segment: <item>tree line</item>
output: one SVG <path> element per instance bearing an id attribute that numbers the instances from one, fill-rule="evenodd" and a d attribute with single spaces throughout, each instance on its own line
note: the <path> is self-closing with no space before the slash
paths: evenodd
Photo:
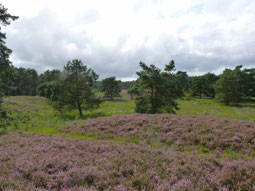
<path id="1" fill-rule="evenodd" d="M 141 113 L 174 113 L 178 106 L 177 99 L 188 95 L 194 97 L 209 97 L 214 98 L 227 105 L 239 103 L 245 98 L 250 97 L 255 97 L 255 68 L 247 69 L 242 69 L 241 65 L 232 70 L 226 68 L 223 73 L 219 75 L 208 73 L 198 76 L 188 76 L 187 72 L 183 71 L 176 71 L 174 60 L 165 65 L 164 71 L 162 71 L 154 65 L 149 66 L 142 62 L 139 63 L 141 71 L 137 72 L 138 80 L 131 82 L 122 82 L 113 77 L 111 77 L 98 81 L 99 75 L 92 69 L 83 64 L 81 60 L 75 59 L 67 62 L 62 71 L 58 70 L 48 70 L 39 75 L 35 69 L 15 68 L 8 58 L 12 51 L 5 46 L 6 35 L 0 31 L 0 115 L 3 116 L 7 114 L 1 105 L 2 101 L 2 96 L 15 96 L 20 95 L 33 96 L 37 95 L 45 97 L 56 103 L 56 107 L 60 109 L 67 108 L 74 108 L 78 110 L 81 117 L 83 115 L 82 111 L 97 108 L 103 100 L 94 93 L 98 91 L 104 92 L 104 97 L 110 100 L 120 96 L 121 90 L 128 89 L 128 93 L 135 99 L 136 106 L 135 111 Z M 7 9 L 0 4 L 0 24 L 4 26 L 9 24 L 18 18 L 7 13 Z"/>

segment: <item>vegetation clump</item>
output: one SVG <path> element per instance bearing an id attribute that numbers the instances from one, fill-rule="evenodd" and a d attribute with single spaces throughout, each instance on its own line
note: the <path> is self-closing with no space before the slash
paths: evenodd
<path id="1" fill-rule="evenodd" d="M 121 91 L 120 85 L 120 81 L 118 81 L 114 78 L 116 77 L 110 77 L 108 78 L 104 78 L 106 79 L 102 80 L 102 86 L 101 91 L 104 92 L 105 95 L 104 96 L 105 98 L 109 98 L 111 101 L 116 97 L 121 97 L 120 93 Z"/>
<path id="2" fill-rule="evenodd" d="M 171 73 L 175 67 L 174 61 L 172 61 L 167 65 L 165 67 L 165 72 L 161 72 L 155 65 L 148 66 L 140 61 L 140 66 L 143 71 L 137 72 L 138 78 L 136 82 L 133 87 L 128 92 L 133 96 L 135 96 L 135 100 L 136 106 L 135 111 L 139 113 L 165 113 L 163 112 L 171 113 L 175 113 L 175 110 L 178 109 L 178 104 L 175 99 L 176 99 L 176 88 L 174 85 L 175 79 L 175 75 Z"/>
<path id="3" fill-rule="evenodd" d="M 70 60 L 64 68 L 64 73 L 65 75 L 63 81 L 61 85 L 62 91 L 60 95 L 59 96 L 59 105 L 62 106 L 66 106 L 64 105 L 71 106 L 71 108 L 73 108 L 78 109 L 80 117 L 84 116 L 83 115 L 82 110 L 86 109 L 90 110 L 98 107 L 101 102 L 101 100 L 95 96 L 95 94 L 92 89 L 92 87 L 95 82 L 98 78 L 98 76 L 92 69 L 88 69 L 87 66 L 83 65 L 82 61 L 77 59 L 74 60 L 71 61 Z"/>

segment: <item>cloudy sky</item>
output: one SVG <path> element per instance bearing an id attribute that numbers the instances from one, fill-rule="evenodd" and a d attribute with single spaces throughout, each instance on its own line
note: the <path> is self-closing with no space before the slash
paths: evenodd
<path id="1" fill-rule="evenodd" d="M 231 68 L 241 64 L 246 68 L 255 67 L 255 0 L 249 0 L 129 0 L 35 0 L 1 0 L 2 4 L 7 8 L 11 14 L 21 17 L 3 30 L 7 33 L 7 46 L 13 50 L 11 60 L 15 66 L 35 69 L 40 73 L 48 69 L 62 69 L 66 62 L 75 58 L 81 59 L 87 65 L 93 69 L 103 78 L 111 76 L 115 76 L 120 79 L 131 79 L 136 77 L 135 72 L 139 70 L 139 60 L 149 64 L 154 64 L 162 69 L 171 59 L 175 60 L 176 68 L 187 72 L 191 75 L 196 75 L 208 72 L 221 73 L 226 67 Z"/>

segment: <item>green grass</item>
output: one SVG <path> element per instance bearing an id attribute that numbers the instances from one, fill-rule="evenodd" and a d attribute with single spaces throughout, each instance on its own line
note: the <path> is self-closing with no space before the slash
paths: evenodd
<path id="1" fill-rule="evenodd" d="M 141 140 L 134 138 L 127 138 L 116 136 L 103 139 L 95 134 L 63 133 L 58 131 L 64 127 L 66 123 L 76 120 L 83 120 L 89 118 L 104 117 L 112 115 L 116 115 L 131 114 L 135 112 L 134 109 L 135 105 L 134 101 L 128 98 L 127 92 L 122 92 L 125 96 L 125 100 L 113 101 L 106 101 L 101 104 L 100 108 L 92 111 L 84 111 L 84 118 L 80 119 L 78 111 L 74 110 L 68 110 L 64 112 L 57 112 L 47 99 L 39 97 L 22 96 L 10 97 L 4 98 L 4 104 L 8 111 L 9 117 L 15 119 L 9 122 L 7 130 L 10 131 L 19 131 L 31 133 L 44 134 L 59 135 L 72 138 L 76 138 L 88 140 L 97 140 L 111 142 L 115 142 L 127 144 L 141 144 Z M 188 100 L 182 99 L 183 100 L 178 100 L 180 109 L 176 114 L 185 115 L 194 115 L 211 116 L 251 121 L 255 122 L 255 103 L 244 103 L 237 106 L 225 106 L 216 102 L 211 99 L 192 99 Z M 152 147 L 162 147 L 171 148 L 180 152 L 186 152 L 185 148 L 170 142 L 169 143 L 161 144 L 155 142 L 149 141 L 146 143 Z M 254 152 L 249 157 L 239 153 L 235 153 L 231 148 L 225 150 L 221 157 L 241 158 L 254 157 Z M 214 154 L 206 148 L 202 147 L 196 152 L 204 155 Z M 156 124 L 152 124 L 150 130 L 156 137 L 158 134 L 157 128 Z"/>
<path id="2" fill-rule="evenodd" d="M 242 103 L 238 106 L 226 106 L 219 103 L 215 102 L 215 100 L 209 99 L 193 99 L 191 100 L 178 100 L 180 110 L 177 111 L 177 114 L 182 115 L 192 115 L 209 116 L 213 116 L 223 118 L 236 119 L 255 122 L 255 102 L 247 103 Z"/>
<path id="3" fill-rule="evenodd" d="M 135 112 L 134 109 L 134 105 L 135 107 L 134 101 L 121 101 L 117 102 L 113 101 L 114 102 L 108 101 L 104 101 L 101 106 L 97 109 L 93 111 L 89 112 L 85 112 L 85 115 L 95 116 L 95 114 L 101 115 L 103 116 L 118 115 L 127 114 L 131 114 Z"/>
<path id="4" fill-rule="evenodd" d="M 42 134 L 58 135 L 70 138 L 74 138 L 88 140 L 102 141 L 127 144 L 144 144 L 142 141 L 136 138 L 128 137 L 115 136 L 107 138 L 102 138 L 96 134 L 91 133 L 87 134 L 75 133 L 64 133 L 59 131 L 65 127 L 66 123 L 75 120 L 84 120 L 79 118 L 79 115 L 77 111 L 67 111 L 63 113 L 60 113 L 54 109 L 52 105 L 45 98 L 37 97 L 32 97 L 18 96 L 16 97 L 9 97 L 4 99 L 4 105 L 8 108 L 9 116 L 15 120 L 11 121 L 8 127 L 8 131 L 19 131 L 31 133 Z M 224 106 L 209 99 L 194 99 L 190 100 L 179 100 L 180 108 L 176 114 L 189 115 L 202 115 L 206 116 L 213 115 L 211 116 L 230 118 L 251 121 L 255 121 L 254 105 L 243 105 L 243 107 L 230 107 Z M 84 119 L 92 117 L 103 117 L 113 115 L 130 114 L 134 113 L 134 101 L 131 100 L 127 101 L 116 101 L 112 102 L 108 101 L 103 102 L 100 108 L 93 111 L 84 111 Z M 201 147 L 197 150 L 188 150 L 190 149 L 171 142 L 168 142 L 164 144 L 158 143 L 150 140 L 146 143 L 152 147 L 161 147 L 187 153 L 196 153 L 202 156 L 208 156 L 216 154 L 205 147 Z M 220 157 L 226 158 L 243 158 L 247 159 L 254 158 L 255 154 L 245 155 L 241 153 L 236 153 L 231 147 L 223 152 Z M 156 136 L 158 136 L 158 132 L 156 124 L 152 124 L 150 131 Z"/>
<path id="5" fill-rule="evenodd" d="M 209 153 L 209 149 L 205 147 L 201 146 L 199 150 L 203 153 Z"/>
<path id="6" fill-rule="evenodd" d="M 55 133 L 63 126 L 68 122 L 76 120 L 80 120 L 78 111 L 74 110 L 70 110 L 60 113 L 53 108 L 45 98 L 26 96 L 17 96 L 15 97 L 8 97 L 4 99 L 4 105 L 8 109 L 10 117 L 17 120 L 12 121 L 8 128 L 10 130 L 20 130 L 28 132 L 42 133 L 46 133 L 50 134 Z M 194 99 L 188 100 L 182 99 L 184 100 L 178 100 L 179 104 L 180 110 L 177 110 L 177 114 L 184 115 L 194 115 L 211 116 L 251 121 L 255 122 L 255 103 L 244 103 L 239 106 L 225 106 L 216 102 L 211 99 Z M 84 111 L 84 117 L 83 119 L 100 117 L 104 117 L 112 115 L 116 115 L 131 114 L 135 112 L 134 109 L 135 105 L 134 101 L 129 99 L 127 92 L 122 92 L 122 93 L 126 100 L 118 101 L 106 101 L 101 104 L 100 108 L 92 111 Z M 157 134 L 157 129 L 155 125 L 153 125 L 150 130 Z"/>

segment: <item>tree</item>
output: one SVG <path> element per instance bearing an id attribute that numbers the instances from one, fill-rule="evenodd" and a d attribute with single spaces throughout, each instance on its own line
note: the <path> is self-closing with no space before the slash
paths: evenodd
<path id="1" fill-rule="evenodd" d="M 11 87 L 11 91 L 10 95 L 14 95 L 12 96 L 18 95 L 35 96 L 37 92 L 38 80 L 38 75 L 36 71 L 36 70 L 28 68 L 29 69 L 21 68 L 14 68 L 13 71 L 13 78 Z"/>
<path id="2" fill-rule="evenodd" d="M 217 99 L 221 102 L 222 102 L 226 105 L 230 105 L 231 103 L 235 104 L 241 101 L 242 99 L 243 94 L 241 90 L 240 77 L 239 79 L 240 66 L 237 66 L 234 70 L 226 69 L 224 71 L 222 75 L 220 75 L 220 77 L 215 86 L 216 94 Z"/>
<path id="3" fill-rule="evenodd" d="M 245 86 L 244 88 L 246 96 L 250 96 L 255 97 L 255 68 L 250 68 L 252 69 L 244 69 L 243 72 L 244 74 L 243 79 L 241 83 Z"/>
<path id="4" fill-rule="evenodd" d="M 113 100 L 114 97 L 121 97 L 120 92 L 121 92 L 120 85 L 119 86 L 120 82 L 121 81 L 118 81 L 114 78 L 116 77 L 111 77 L 107 78 L 103 80 L 102 81 L 102 87 L 101 91 L 105 93 L 105 98 L 110 98 L 108 99 Z"/>
<path id="5" fill-rule="evenodd" d="M 37 89 L 37 92 L 39 96 L 45 97 L 51 100 L 52 101 L 59 101 L 59 96 L 61 95 L 62 91 L 62 82 L 59 78 L 59 80 L 54 80 L 49 82 L 45 82 L 39 85 Z"/>
<path id="6" fill-rule="evenodd" d="M 52 70 L 48 70 L 46 71 L 42 74 L 40 74 L 39 79 L 39 84 L 41 84 L 45 82 L 49 82 L 53 81 L 58 80 L 61 78 L 61 71 L 56 69 Z"/>
<path id="7" fill-rule="evenodd" d="M 58 97 L 61 92 L 61 86 L 62 76 L 60 70 L 55 70 L 55 69 L 53 70 L 48 70 L 39 76 L 39 84 L 37 88 L 37 92 L 39 96 L 47 97 L 48 98 L 52 101 L 58 101 L 59 99 L 59 97 Z"/>
<path id="8" fill-rule="evenodd" d="M 12 51 L 8 48 L 5 45 L 6 34 L 1 31 L 1 25 L 4 26 L 9 25 L 10 23 L 18 18 L 17 16 L 13 16 L 8 13 L 7 14 L 7 10 L 1 3 L 0 6 L 0 126 L 2 123 L 2 119 L 5 119 L 6 117 L 6 112 L 4 108 L 2 106 L 2 97 L 6 92 L 8 89 L 7 82 L 9 82 L 9 77 L 12 73 L 11 72 L 11 63 L 9 59 L 9 55 L 10 55 Z"/>
<path id="9" fill-rule="evenodd" d="M 218 76 L 214 75 L 216 74 L 211 73 L 207 73 L 203 75 L 202 78 L 204 82 L 203 90 L 203 94 L 208 97 L 214 98 L 215 96 L 215 92 L 216 94 L 214 86 L 217 80 L 218 80 Z"/>
<path id="10" fill-rule="evenodd" d="M 188 89 L 188 76 L 186 72 L 181 71 L 177 71 L 177 73 L 176 74 L 172 76 L 172 80 L 171 81 L 173 85 L 172 84 L 172 89 L 174 89 L 173 93 L 175 92 L 176 95 L 174 96 L 179 97 L 183 97 L 184 95 L 184 91 Z"/>
<path id="11" fill-rule="evenodd" d="M 175 100 L 176 96 L 175 91 L 176 89 L 172 87 L 172 82 L 175 76 L 172 72 L 175 66 L 174 61 L 172 61 L 167 65 L 165 67 L 165 72 L 162 72 L 157 68 L 153 65 L 148 66 L 142 62 L 140 62 L 140 66 L 143 71 L 137 72 L 138 78 L 133 87 L 129 90 L 130 96 L 135 96 L 136 108 L 135 107 L 136 112 L 141 113 L 165 113 L 163 112 L 171 113 L 175 113 L 175 109 L 178 109 L 178 104 Z"/>
<path id="12" fill-rule="evenodd" d="M 68 62 L 66 66 L 64 66 L 64 70 L 65 78 L 62 84 L 62 89 L 63 89 L 59 102 L 61 106 L 67 105 L 72 107 L 70 108 L 78 109 L 81 118 L 83 115 L 82 110 L 85 109 L 93 109 L 98 107 L 101 102 L 101 100 L 95 96 L 94 92 L 92 91 L 92 87 L 98 78 L 98 75 L 91 69 L 87 69 L 87 66 L 83 65 L 82 61 L 77 59 L 72 60 Z"/>
<path id="13" fill-rule="evenodd" d="M 199 76 L 197 76 L 191 77 L 191 83 L 192 81 L 191 90 L 192 96 L 199 96 L 200 100 L 202 97 L 202 95 L 207 97 L 211 97 L 214 98 L 215 96 L 215 90 L 214 86 L 216 81 L 218 80 L 218 76 L 212 73 L 206 73 L 206 74 Z"/>
<path id="14" fill-rule="evenodd" d="M 202 95 L 205 83 L 203 77 L 201 76 L 195 76 L 191 78 L 192 84 L 191 88 L 192 96 L 199 96 L 200 100 L 202 97 Z"/>
<path id="15" fill-rule="evenodd" d="M 0 93 L 1 91 L 3 95 L 4 94 L 8 87 L 4 85 L 6 84 L 4 83 L 10 82 L 6 80 L 6 77 L 10 75 L 11 73 L 10 69 L 11 65 L 11 63 L 9 59 L 9 55 L 10 55 L 12 51 L 8 48 L 5 45 L 6 34 L 1 31 L 1 26 L 0 27 Z M 0 5 L 0 25 L 4 26 L 9 25 L 10 23 L 18 18 L 17 16 L 13 16 L 8 13 L 6 8 L 1 4 Z"/>

